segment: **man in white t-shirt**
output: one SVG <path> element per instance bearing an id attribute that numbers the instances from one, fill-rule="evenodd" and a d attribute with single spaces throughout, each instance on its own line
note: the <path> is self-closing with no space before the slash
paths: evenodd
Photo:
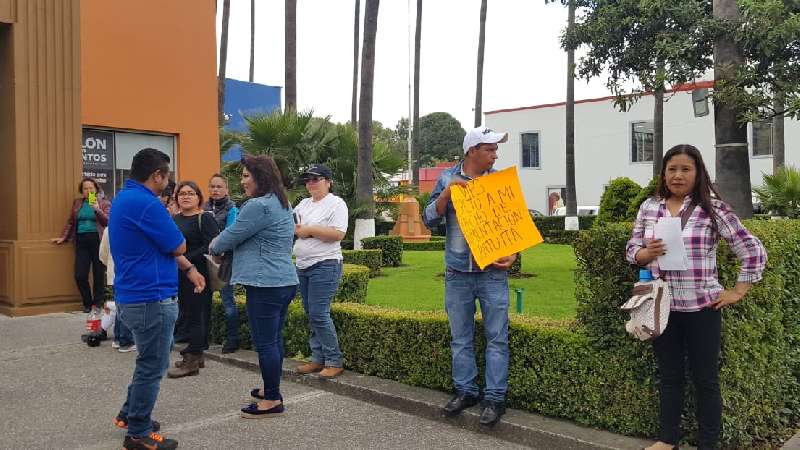
<path id="1" fill-rule="evenodd" d="M 311 362 L 298 367 L 297 372 L 305 374 L 320 371 L 320 376 L 327 378 L 339 376 L 343 371 L 342 358 L 335 327 L 330 314 L 331 303 L 336 292 L 342 275 L 342 256 L 340 242 L 344 238 L 348 225 L 348 209 L 345 201 L 330 192 L 332 185 L 332 172 L 326 166 L 317 164 L 311 167 L 300 176 L 311 197 L 302 200 L 294 209 L 297 239 L 293 250 L 296 260 L 299 287 L 310 328 L 309 344 L 311 349 Z"/>

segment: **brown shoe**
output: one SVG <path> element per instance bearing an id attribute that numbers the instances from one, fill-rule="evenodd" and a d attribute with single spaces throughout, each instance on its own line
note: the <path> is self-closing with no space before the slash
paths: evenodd
<path id="1" fill-rule="evenodd" d="M 340 367 L 325 367 L 320 373 L 320 377 L 325 378 L 333 378 L 337 377 L 343 373 L 344 369 Z"/>
<path id="2" fill-rule="evenodd" d="M 183 359 L 177 360 L 174 365 L 177 368 L 181 368 L 185 361 L 185 359 L 184 355 L 182 355 Z M 204 354 L 201 354 L 200 357 L 199 364 L 199 368 L 205 368 L 204 359 Z"/>
<path id="3" fill-rule="evenodd" d="M 183 364 L 178 368 L 173 368 L 168 370 L 167 375 L 170 378 L 181 378 L 181 377 L 198 375 L 200 366 L 199 364 L 202 357 L 200 354 L 190 354 L 188 353 L 184 355 Z"/>
<path id="4" fill-rule="evenodd" d="M 323 369 L 323 365 L 313 362 L 308 363 L 304 364 L 297 367 L 296 372 L 300 374 L 308 374 L 312 373 L 317 372 Z"/>

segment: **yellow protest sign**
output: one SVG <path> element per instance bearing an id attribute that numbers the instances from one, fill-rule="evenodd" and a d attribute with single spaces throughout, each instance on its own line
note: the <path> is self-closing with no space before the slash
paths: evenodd
<path id="1" fill-rule="evenodd" d="M 454 185 L 451 189 L 451 197 L 461 229 L 476 261 L 481 269 L 502 257 L 513 254 L 543 242 L 543 238 L 530 217 L 522 192 L 516 168 L 512 167 L 507 169 L 477 178 L 467 183 L 465 187 Z"/>

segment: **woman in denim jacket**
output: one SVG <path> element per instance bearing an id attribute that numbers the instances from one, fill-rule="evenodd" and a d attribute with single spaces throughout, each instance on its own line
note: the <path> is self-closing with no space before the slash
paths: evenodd
<path id="1" fill-rule="evenodd" d="M 233 250 L 233 261 L 231 283 L 244 285 L 247 300 L 246 305 L 252 340 L 259 356 L 259 364 L 263 381 L 263 389 L 256 388 L 251 391 L 251 396 L 261 400 L 241 409 L 243 418 L 257 418 L 273 416 L 284 411 L 280 389 L 280 380 L 284 350 L 282 333 L 289 304 L 296 294 L 298 279 L 291 257 L 294 232 L 292 209 L 288 201 L 280 173 L 273 159 L 267 156 L 244 156 L 241 161 L 243 166 L 241 183 L 249 199 L 244 203 L 234 223 L 223 231 L 210 245 L 210 251 L 214 256 Z"/>

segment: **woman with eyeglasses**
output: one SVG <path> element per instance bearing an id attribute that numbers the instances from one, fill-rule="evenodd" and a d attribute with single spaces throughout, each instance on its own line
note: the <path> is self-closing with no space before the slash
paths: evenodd
<path id="1" fill-rule="evenodd" d="M 331 378 L 339 376 L 343 371 L 343 362 L 336 331 L 330 312 L 331 304 L 339 285 L 342 274 L 343 260 L 340 243 L 344 237 L 348 226 L 348 208 L 343 199 L 331 193 L 332 181 L 332 172 L 328 167 L 319 164 L 311 167 L 301 175 L 301 179 L 310 195 L 299 203 L 295 209 L 295 233 L 297 237 L 293 251 L 295 256 L 301 296 L 308 320 L 310 331 L 309 343 L 311 351 L 311 361 L 297 368 L 298 372 L 304 374 L 319 372 L 322 378 Z"/>
<path id="2" fill-rule="evenodd" d="M 282 333 L 289 305 L 296 293 L 298 280 L 291 257 L 294 232 L 292 209 L 276 163 L 270 156 L 246 156 L 242 158 L 242 175 L 241 182 L 248 199 L 242 206 L 234 223 L 224 229 L 210 245 L 211 254 L 217 255 L 233 250 L 233 259 L 231 283 L 243 285 L 246 293 L 246 307 L 251 333 L 251 338 L 258 355 L 263 385 L 252 390 L 249 395 L 259 400 L 241 409 L 241 417 L 250 419 L 272 417 L 284 412 L 283 399 L 280 390 L 280 382 L 284 349 Z"/>
<path id="3" fill-rule="evenodd" d="M 208 284 L 201 293 L 194 292 L 194 286 L 186 277 L 180 276 L 179 281 L 178 301 L 179 305 L 179 315 L 183 320 L 188 337 L 188 344 L 181 352 L 182 358 L 168 372 L 168 377 L 177 378 L 199 374 L 199 369 L 204 367 L 204 352 L 208 347 L 210 329 L 212 292 Z M 186 239 L 187 250 L 184 255 L 205 278 L 209 278 L 205 256 L 208 252 L 209 244 L 220 232 L 213 214 L 203 211 L 203 195 L 198 185 L 192 181 L 182 181 L 176 185 L 174 197 L 180 211 L 172 217 Z"/>

